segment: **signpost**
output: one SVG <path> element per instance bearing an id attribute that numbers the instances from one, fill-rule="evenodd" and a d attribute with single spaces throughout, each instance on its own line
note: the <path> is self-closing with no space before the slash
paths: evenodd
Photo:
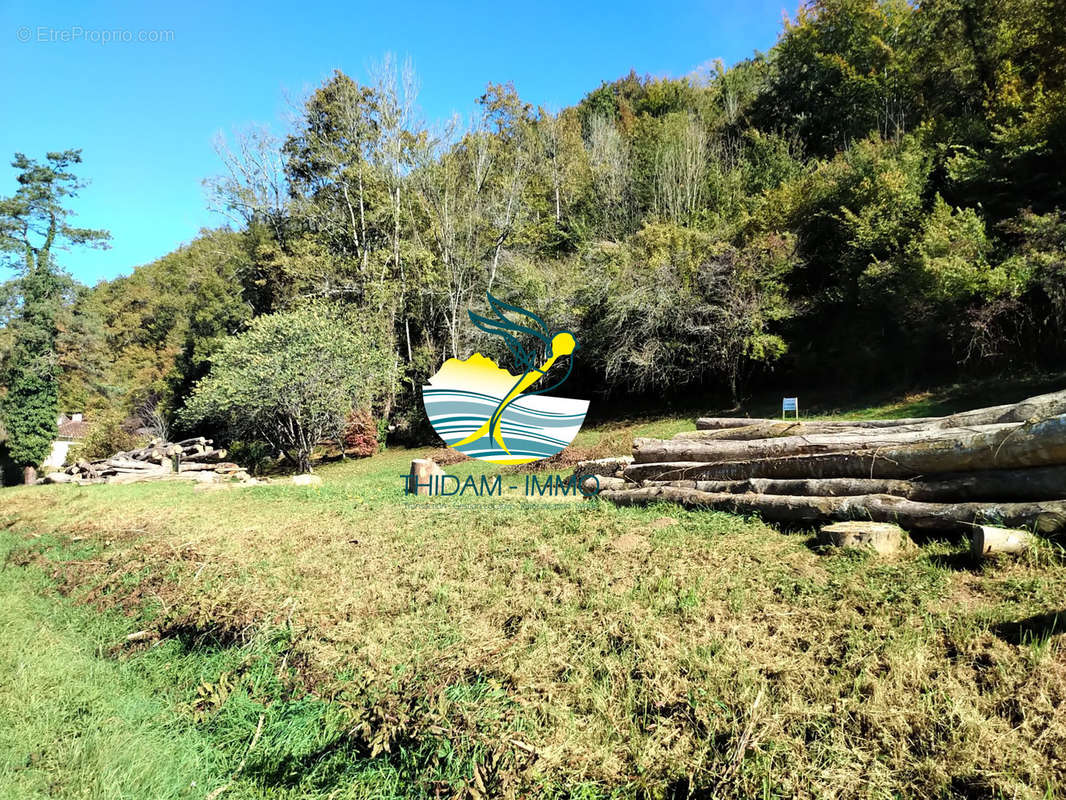
<path id="1" fill-rule="evenodd" d="M 795 418 L 798 419 L 798 397 L 785 397 L 782 401 L 782 418 L 786 418 L 786 412 L 795 412 Z"/>

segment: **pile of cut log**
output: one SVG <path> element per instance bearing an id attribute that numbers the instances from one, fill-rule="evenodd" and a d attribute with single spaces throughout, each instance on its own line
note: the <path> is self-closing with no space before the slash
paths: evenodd
<path id="1" fill-rule="evenodd" d="M 759 515 L 767 521 L 806 524 L 858 520 L 895 523 L 909 530 L 973 532 L 975 526 L 985 523 L 1048 533 L 1066 529 L 1066 391 L 1029 398 L 1021 402 L 941 417 L 881 420 L 782 421 L 770 419 L 700 418 L 695 429 L 667 440 L 635 439 L 632 460 L 617 477 L 600 478 L 602 498 L 624 505 L 671 501 L 690 507 Z"/>
<path id="2" fill-rule="evenodd" d="M 225 449 L 213 447 L 213 441 L 200 436 L 173 443 L 165 442 L 161 439 L 153 439 L 144 448 L 118 452 L 105 459 L 93 461 L 79 461 L 67 467 L 63 471 L 49 474 L 40 479 L 39 483 L 129 483 L 159 480 L 193 480 L 204 483 L 233 479 L 243 482 L 255 482 L 248 472 L 237 464 L 223 460 L 228 453 Z"/>

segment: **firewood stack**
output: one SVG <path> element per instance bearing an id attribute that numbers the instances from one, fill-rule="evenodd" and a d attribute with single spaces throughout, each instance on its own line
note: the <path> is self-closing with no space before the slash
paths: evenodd
<path id="1" fill-rule="evenodd" d="M 635 439 L 632 462 L 622 472 L 623 481 L 611 481 L 599 495 L 622 506 L 667 501 L 690 507 L 759 515 L 767 521 L 800 524 L 861 520 L 895 523 L 909 530 L 973 532 L 974 526 L 986 523 L 1050 533 L 1066 529 L 1066 391 L 1029 398 L 1019 403 L 975 410 L 949 416 L 890 420 L 783 421 L 768 419 L 704 418 L 697 420 L 697 430 L 681 433 L 669 440 Z"/>
<path id="2" fill-rule="evenodd" d="M 254 481 L 245 469 L 235 463 L 223 461 L 228 451 L 213 447 L 213 441 L 200 436 L 170 444 L 157 438 L 141 449 L 118 452 L 105 459 L 94 461 L 79 461 L 60 472 L 47 475 L 40 481 L 46 483 L 128 483 L 157 480 L 194 480 L 205 483 L 231 479 L 247 482 Z"/>

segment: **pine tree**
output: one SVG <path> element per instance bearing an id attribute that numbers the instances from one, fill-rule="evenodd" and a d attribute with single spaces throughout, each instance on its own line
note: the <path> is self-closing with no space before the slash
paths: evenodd
<path id="1" fill-rule="evenodd" d="M 105 231 L 72 227 L 66 221 L 71 212 L 62 206 L 66 199 L 74 197 L 83 185 L 70 169 L 81 161 L 80 150 L 47 153 L 43 165 L 18 152 L 11 164 L 18 170 L 19 187 L 13 196 L 0 199 L 0 253 L 7 255 L 7 265 L 15 268 L 19 276 L 6 287 L 13 295 L 7 322 L 14 334 L 14 343 L 3 364 L 3 381 L 7 388 L 2 410 L 11 459 L 23 469 L 26 481 L 31 482 L 56 433 L 58 402 L 58 367 L 56 349 L 58 315 L 73 286 L 72 280 L 58 269 L 52 258 L 53 248 L 62 243 L 105 246 L 110 235 Z"/>

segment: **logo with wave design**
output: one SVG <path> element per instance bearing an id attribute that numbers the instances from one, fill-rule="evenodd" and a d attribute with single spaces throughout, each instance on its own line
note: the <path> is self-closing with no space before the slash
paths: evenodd
<path id="1" fill-rule="evenodd" d="M 471 321 L 479 329 L 502 340 L 515 360 L 517 375 L 477 352 L 467 359 L 449 358 L 423 388 L 423 402 L 432 426 L 448 445 L 470 457 L 498 464 L 523 464 L 550 457 L 569 445 L 581 427 L 588 408 L 588 401 L 545 395 L 567 381 L 573 366 L 572 355 L 579 345 L 571 331 L 562 330 L 551 332 L 541 318 L 525 309 L 504 302 L 487 293 L 488 302 L 494 318 L 468 312 Z M 543 386 L 552 367 L 564 360 L 567 368 L 561 378 Z"/>

